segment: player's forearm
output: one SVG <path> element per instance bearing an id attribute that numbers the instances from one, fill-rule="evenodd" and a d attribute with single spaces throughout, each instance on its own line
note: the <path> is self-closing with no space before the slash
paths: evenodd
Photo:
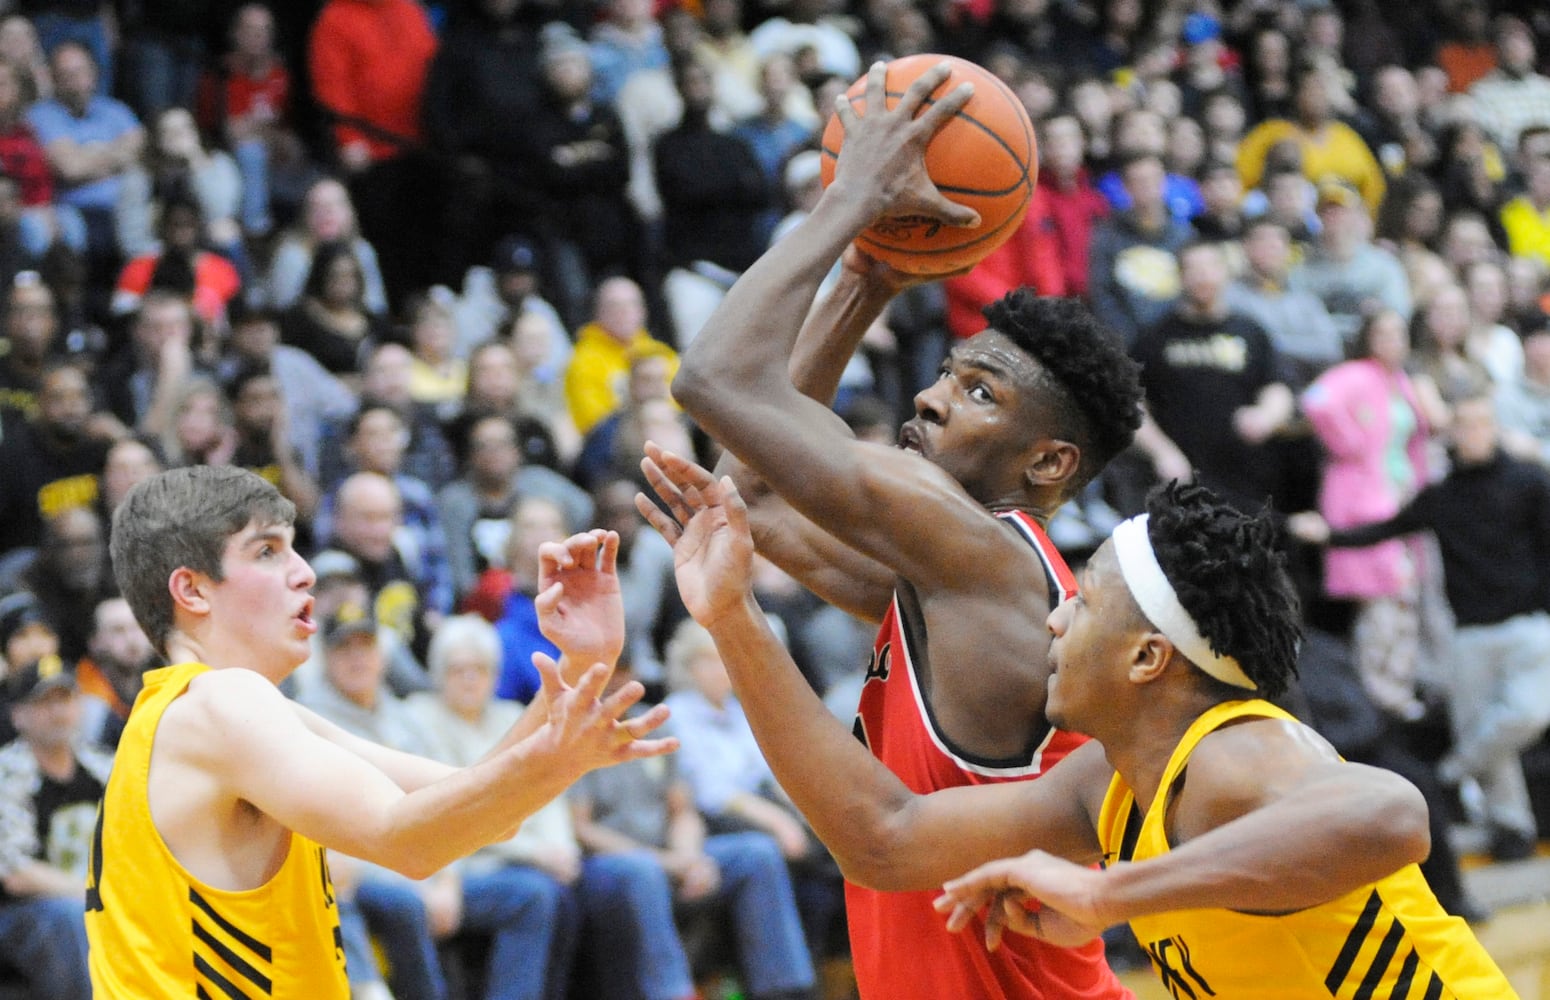
<path id="1" fill-rule="evenodd" d="M 788 373 L 799 392 L 826 405 L 832 403 L 844 369 L 870 327 L 882 313 L 893 296 L 890 289 L 849 268 L 843 268 L 835 286 L 808 314 L 795 343 Z"/>
<path id="2" fill-rule="evenodd" d="M 1221 908 L 1259 912 L 1288 912 L 1322 904 L 1389 875 L 1408 864 L 1424 860 L 1430 848 L 1426 803 L 1414 786 L 1396 776 L 1371 774 L 1359 779 L 1344 777 L 1320 782 L 1193 839 L 1158 859 L 1113 866 L 1105 872 L 1106 891 L 1098 907 L 1111 924 L 1152 913 L 1189 909 Z"/>
<path id="3" fill-rule="evenodd" d="M 792 391 L 788 368 L 795 344 L 821 282 L 848 243 L 877 215 L 871 200 L 831 187 L 808 219 L 749 268 L 729 292 L 709 322 L 686 351 L 673 386 L 674 395 L 690 414 L 717 439 L 756 428 L 737 424 L 736 418 L 749 398 L 765 398 Z"/>
<path id="4" fill-rule="evenodd" d="M 380 832 L 381 856 L 371 858 L 412 878 L 424 878 L 483 846 L 506 837 L 511 830 L 565 790 L 581 773 L 571 761 L 546 749 L 535 740 L 528 740 L 476 765 L 458 771 L 440 781 L 405 796 L 391 809 Z"/>
<path id="5" fill-rule="evenodd" d="M 741 611 L 726 614 L 710 629 L 756 738 L 776 778 L 847 875 L 862 883 L 875 863 L 879 846 L 888 844 L 889 821 L 898 816 L 913 796 L 823 705 L 770 628 L 764 613 L 750 595 Z"/>

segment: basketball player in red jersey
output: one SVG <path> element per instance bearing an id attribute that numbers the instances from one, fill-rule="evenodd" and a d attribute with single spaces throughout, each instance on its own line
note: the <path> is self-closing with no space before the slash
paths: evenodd
<path id="1" fill-rule="evenodd" d="M 1036 778 L 1081 741 L 1052 729 L 1044 717 L 1048 611 L 1074 590 L 1073 578 L 1042 530 L 1052 514 L 1130 442 L 1140 418 L 1137 370 L 1114 340 L 1076 303 L 1015 292 L 985 310 L 991 328 L 955 346 L 936 383 L 920 393 L 896 449 L 856 441 L 826 403 L 861 335 L 909 279 L 848 248 L 859 232 L 883 215 L 928 215 L 954 225 L 973 224 L 975 214 L 946 200 L 924 174 L 924 145 L 968 96 L 957 90 L 914 117 L 947 74 L 938 67 L 912 83 L 894 110 L 883 110 L 881 66 L 870 71 L 864 117 L 841 105 L 846 136 L 835 179 L 810 217 L 748 270 L 685 354 L 673 394 L 730 456 L 723 465 L 751 499 L 754 535 L 762 552 L 826 600 L 881 626 L 860 705 L 855 734 L 913 791 Z M 991 955 L 966 936 L 948 934 L 930 903 L 941 881 L 997 854 L 966 856 L 951 845 L 906 867 L 868 868 L 872 845 L 846 822 L 840 814 L 809 817 L 848 874 L 847 905 L 858 984 L 866 998 L 1109 998 L 1129 996 L 1105 964 L 1099 943 L 1068 951 L 1023 938 Z M 821 281 L 843 253 L 842 278 L 822 304 L 812 309 Z M 766 755 L 801 754 L 799 743 L 765 744 Z M 672 460 L 653 448 L 646 467 Z M 787 789 L 799 803 L 826 801 Z"/>

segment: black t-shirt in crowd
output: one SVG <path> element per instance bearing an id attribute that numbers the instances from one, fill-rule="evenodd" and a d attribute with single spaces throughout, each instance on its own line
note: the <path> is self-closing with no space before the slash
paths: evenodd
<path id="1" fill-rule="evenodd" d="M 1256 512 L 1276 485 L 1274 457 L 1265 447 L 1246 444 L 1233 429 L 1233 412 L 1253 404 L 1266 386 L 1281 380 L 1278 358 L 1269 336 L 1253 319 L 1235 312 L 1214 320 L 1194 319 L 1174 310 L 1153 328 L 1142 333 L 1131 352 L 1143 366 L 1141 378 L 1152 418 L 1198 470 L 1200 481 L 1240 508 Z"/>

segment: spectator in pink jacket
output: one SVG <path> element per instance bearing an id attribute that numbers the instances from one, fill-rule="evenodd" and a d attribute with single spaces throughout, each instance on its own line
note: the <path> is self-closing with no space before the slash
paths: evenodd
<path id="1" fill-rule="evenodd" d="M 1425 446 L 1429 425 L 1423 391 L 1404 370 L 1410 346 L 1406 324 L 1397 312 L 1385 309 L 1369 316 L 1359 331 L 1358 358 L 1328 368 L 1304 393 L 1300 402 L 1326 452 L 1319 502 L 1320 511 L 1331 526 L 1346 527 L 1388 519 L 1427 482 Z M 1401 719 L 1416 719 L 1425 711 L 1415 688 L 1420 629 L 1419 598 L 1426 554 L 1415 538 L 1400 538 L 1361 548 L 1325 550 L 1325 595 L 1357 604 L 1353 636 L 1361 679 L 1376 704 Z"/>

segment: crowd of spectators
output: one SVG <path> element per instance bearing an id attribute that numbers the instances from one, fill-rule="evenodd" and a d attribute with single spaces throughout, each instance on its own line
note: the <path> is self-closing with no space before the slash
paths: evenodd
<path id="1" fill-rule="evenodd" d="M 1162 478 L 1198 478 L 1241 506 L 1283 514 L 1307 609 L 1306 708 L 1333 739 L 1353 717 L 1369 721 L 1341 750 L 1405 770 L 1430 795 L 1443 841 L 1427 873 L 1451 910 L 1473 915 L 1446 843 L 1448 821 L 1474 822 L 1499 860 L 1525 856 L 1550 818 L 1550 778 L 1535 765 L 1550 717 L 1550 13 L 1528 0 L 854 0 L 315 0 L 293 3 L 0 0 L 0 638 L 5 674 L 0 748 L 0 969 L 79 997 L 79 887 L 101 774 L 153 653 L 116 594 L 105 551 L 112 510 L 134 484 L 164 467 L 233 463 L 271 479 L 298 507 L 298 547 L 315 562 L 322 634 L 287 692 L 361 734 L 457 763 L 477 756 L 536 690 L 535 548 L 598 523 L 620 531 L 629 670 L 678 707 L 684 748 L 674 770 L 590 779 L 516 838 L 422 884 L 336 861 L 358 995 L 553 997 L 590 975 L 649 1000 L 686 996 L 717 954 L 754 997 L 806 996 L 835 945 L 835 871 L 767 775 L 707 647 L 683 621 L 667 548 L 631 507 L 643 441 L 709 457 L 668 390 L 682 350 L 769 241 L 792 237 L 819 194 L 817 138 L 834 99 L 873 59 L 941 51 L 980 61 L 1009 83 L 1037 124 L 1041 164 L 1027 221 L 977 270 L 901 294 L 845 371 L 837 406 L 858 432 L 888 440 L 953 339 L 981 329 L 980 308 L 1016 285 L 1084 300 L 1143 364 L 1149 411 L 1137 445 L 1056 518 L 1050 533 L 1076 562 Z M 812 683 L 848 712 L 869 631 L 762 565 L 760 594 Z M 733 948 L 704 947 L 707 926 L 737 938 Z"/>

